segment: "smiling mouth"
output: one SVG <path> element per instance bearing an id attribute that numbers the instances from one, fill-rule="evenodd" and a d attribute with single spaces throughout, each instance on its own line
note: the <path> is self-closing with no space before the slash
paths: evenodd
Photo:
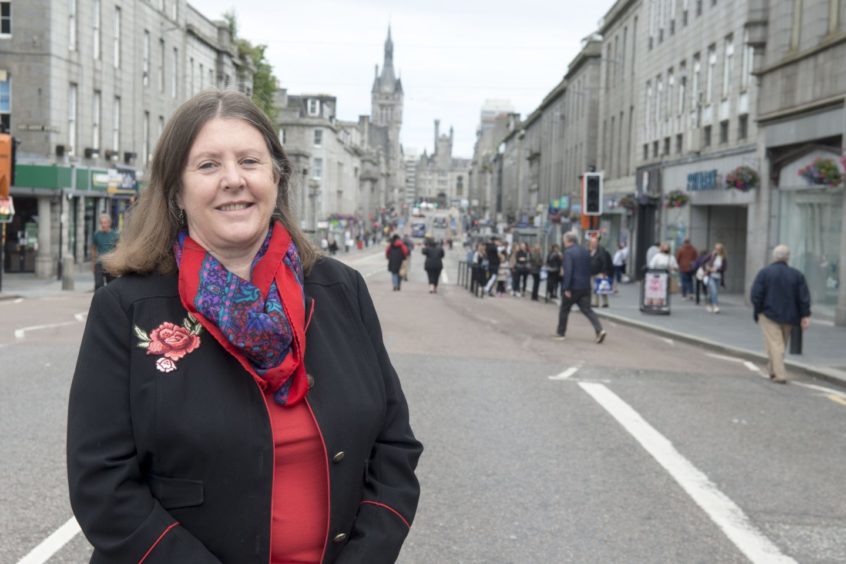
<path id="1" fill-rule="evenodd" d="M 237 211 L 246 209 L 252 206 L 252 203 L 238 202 L 240 203 L 234 203 L 221 205 L 216 208 L 218 211 L 222 211 L 226 212 L 231 211 Z"/>

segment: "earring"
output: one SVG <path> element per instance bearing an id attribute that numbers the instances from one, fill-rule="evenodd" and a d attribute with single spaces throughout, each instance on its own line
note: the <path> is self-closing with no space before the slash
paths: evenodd
<path id="1" fill-rule="evenodd" d="M 183 225 L 185 223 L 184 210 L 185 209 L 179 208 L 178 214 L 177 216 L 179 225 Z"/>

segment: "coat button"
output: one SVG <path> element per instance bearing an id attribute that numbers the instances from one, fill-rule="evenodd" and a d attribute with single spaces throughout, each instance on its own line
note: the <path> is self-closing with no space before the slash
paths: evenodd
<path id="1" fill-rule="evenodd" d="M 339 533 L 333 538 L 333 542 L 337 543 L 341 543 L 347 540 L 348 535 L 345 533 Z"/>
<path id="2" fill-rule="evenodd" d="M 345 452 L 343 451 L 339 451 L 334 455 L 332 459 L 334 463 L 338 463 L 342 461 L 343 460 L 345 456 Z"/>
<path id="3" fill-rule="evenodd" d="M 307 383 L 308 389 L 312 389 L 314 386 L 315 381 L 313 376 L 311 374 L 307 374 Z"/>

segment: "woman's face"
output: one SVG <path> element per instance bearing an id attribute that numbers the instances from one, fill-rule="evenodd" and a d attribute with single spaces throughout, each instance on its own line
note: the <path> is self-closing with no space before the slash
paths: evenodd
<path id="1" fill-rule="evenodd" d="M 184 208 L 190 237 L 215 255 L 235 256 L 257 252 L 266 235 L 271 216 L 275 208 L 278 190 L 274 176 L 271 156 L 263 137 L 255 127 L 240 119 L 214 118 L 201 128 L 191 148 L 186 166 L 182 175 L 182 191 L 178 198 L 179 205 Z"/>

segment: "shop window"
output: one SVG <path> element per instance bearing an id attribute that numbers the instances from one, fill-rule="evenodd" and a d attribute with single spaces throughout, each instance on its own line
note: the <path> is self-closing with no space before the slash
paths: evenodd
<path id="1" fill-rule="evenodd" d="M 745 114 L 738 117 L 738 140 L 746 140 L 748 137 L 748 115 Z"/>
<path id="2" fill-rule="evenodd" d="M 725 120 L 720 123 L 720 144 L 727 144 L 729 139 L 729 121 Z"/>
<path id="3" fill-rule="evenodd" d="M 712 126 L 708 125 L 703 128 L 703 147 L 710 147 L 712 140 L 711 136 L 712 134 Z"/>

